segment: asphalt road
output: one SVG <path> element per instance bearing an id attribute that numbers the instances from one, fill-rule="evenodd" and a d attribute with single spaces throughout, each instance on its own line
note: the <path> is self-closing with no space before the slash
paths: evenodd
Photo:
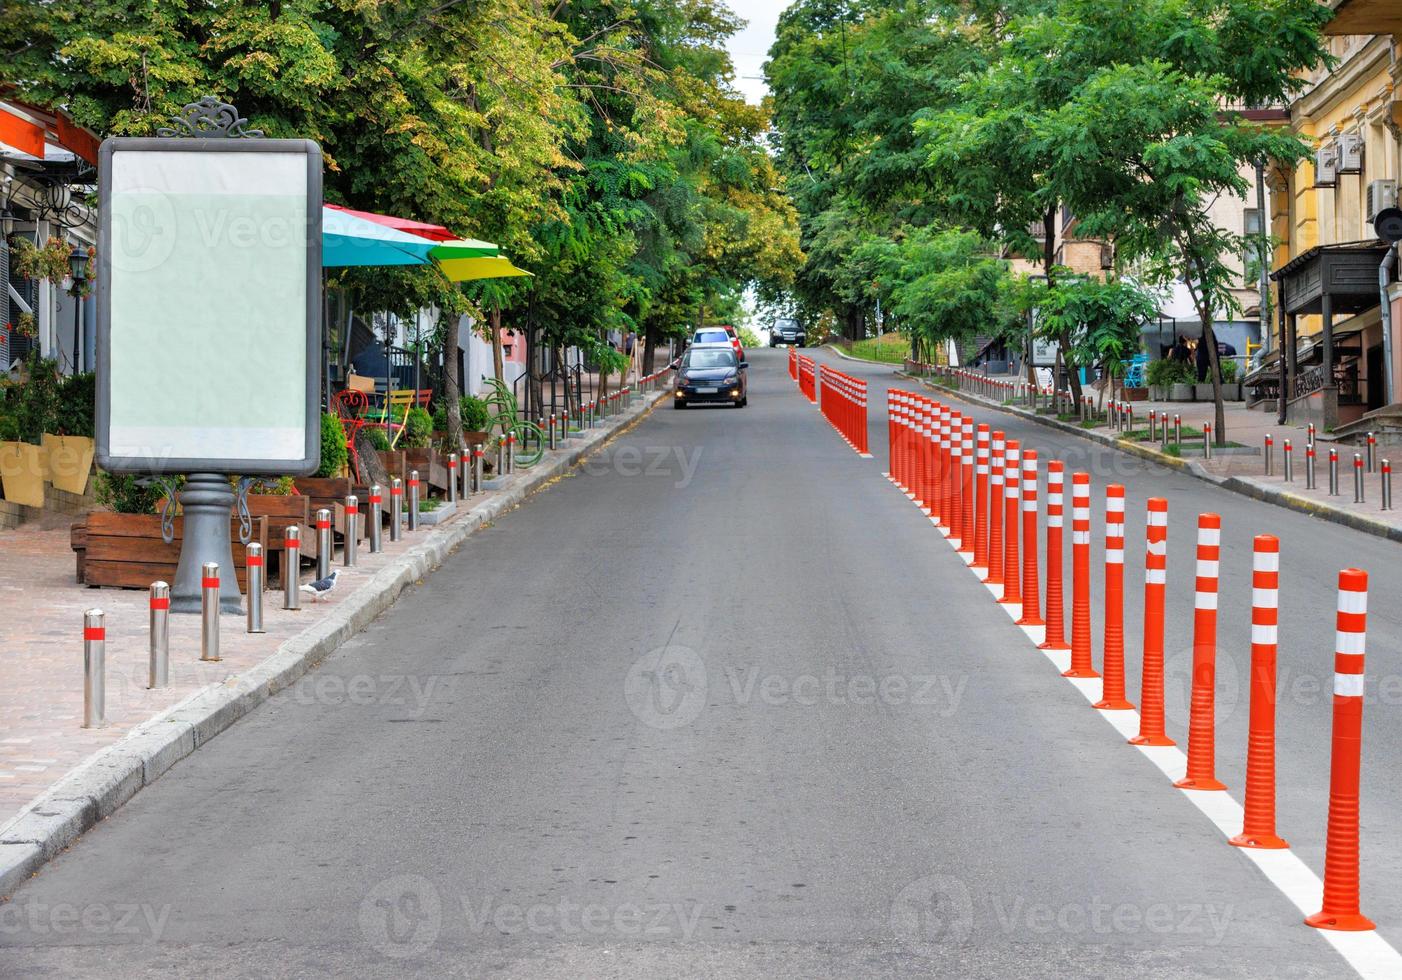
<path id="1" fill-rule="evenodd" d="M 873 460 L 859 459 L 791 386 L 781 351 L 754 351 L 749 408 L 659 410 L 588 464 L 483 532 L 306 680 L 237 723 L 85 836 L 0 907 L 0 976 L 19 976 L 949 976 L 1336 977 L 1347 967 L 1285 898 L 1037 655 L 918 511 L 883 478 L 885 418 L 873 411 Z M 1350 562 L 1375 570 L 1374 595 L 1396 594 L 1395 547 L 1110 456 L 1095 462 L 1097 494 L 1112 471 L 1129 484 L 1129 555 L 1138 555 L 1145 495 L 1171 498 L 1170 579 L 1185 587 L 1191 513 L 1210 507 L 1224 514 L 1223 660 L 1244 667 L 1250 533 L 1275 528 L 1282 542 L 1282 665 L 1327 682 L 1332 668 L 1333 573 Z M 1281 829 L 1312 867 L 1322 869 L 1329 697 L 1281 704 Z M 1402 921 L 1396 817 L 1400 790 L 1384 779 L 1398 709 L 1367 706 L 1364 909 L 1385 925 Z M 1222 778 L 1239 790 L 1246 704 L 1225 699 L 1218 750 Z M 1397 664 L 1396 611 L 1375 597 L 1370 663 Z M 1185 592 L 1170 605 L 1170 652 L 1187 650 Z M 1085 443 L 1007 424 L 1042 448 L 1084 454 Z M 1136 602 L 1128 611 L 1131 698 L 1138 694 Z M 1141 562 L 1129 561 L 1127 594 L 1138 596 Z M 1170 693 L 1170 735 L 1187 726 Z M 882 385 L 890 372 L 860 367 Z"/>

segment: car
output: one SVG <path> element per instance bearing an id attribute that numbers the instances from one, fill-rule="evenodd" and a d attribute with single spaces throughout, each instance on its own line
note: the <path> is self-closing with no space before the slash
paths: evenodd
<path id="1" fill-rule="evenodd" d="M 747 405 L 747 364 L 738 357 L 733 348 L 728 345 L 710 343 L 693 345 L 672 365 L 675 369 L 673 406 L 678 410 L 695 403 L 728 403 L 742 408 Z"/>
<path id="2" fill-rule="evenodd" d="M 734 349 L 740 361 L 745 361 L 745 352 L 734 327 L 729 325 L 719 325 L 719 326 L 699 328 L 691 337 L 690 346 L 713 344 L 727 344 Z"/>
<path id="3" fill-rule="evenodd" d="M 774 347 L 781 343 L 784 343 L 799 347 L 804 347 L 806 343 L 806 331 L 795 318 L 777 318 L 770 327 L 769 346 Z"/>

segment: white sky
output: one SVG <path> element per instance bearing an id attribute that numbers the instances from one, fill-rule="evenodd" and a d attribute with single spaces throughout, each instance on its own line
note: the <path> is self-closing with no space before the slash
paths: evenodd
<path id="1" fill-rule="evenodd" d="M 762 76 L 762 67 L 772 43 L 779 14 L 791 4 L 793 0 L 727 0 L 729 6 L 739 16 L 748 22 L 747 26 L 731 38 L 727 46 L 736 71 L 736 85 L 749 102 L 758 104 L 767 92 L 767 88 L 759 78 L 745 76 Z"/>

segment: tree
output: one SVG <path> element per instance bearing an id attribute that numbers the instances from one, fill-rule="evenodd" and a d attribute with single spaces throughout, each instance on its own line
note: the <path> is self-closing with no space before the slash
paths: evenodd
<path id="1" fill-rule="evenodd" d="M 1129 280 L 1115 278 L 1103 281 L 1083 276 L 1069 277 L 1062 275 L 1055 288 L 1042 288 L 1035 297 L 1039 337 L 1060 340 L 1066 364 L 1071 368 L 1100 366 L 1109 381 L 1122 376 L 1122 363 L 1140 347 L 1143 324 L 1154 317 L 1157 307 L 1155 299 L 1149 292 Z"/>

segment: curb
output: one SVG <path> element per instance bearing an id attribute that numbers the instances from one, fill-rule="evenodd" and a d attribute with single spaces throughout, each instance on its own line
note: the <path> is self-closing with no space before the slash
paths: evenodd
<path id="1" fill-rule="evenodd" d="M 1002 405 L 933 383 L 902 371 L 895 371 L 896 375 L 965 402 L 1007 413 L 1032 422 L 1111 447 L 1134 456 L 1175 468 L 1224 489 L 1267 503 L 1397 542 L 1402 542 L 1402 528 L 1392 526 L 1365 516 L 1346 511 L 1284 491 L 1260 485 L 1237 476 L 1221 476 L 1205 471 L 1197 461 L 1170 456 L 1090 430 L 1032 413 L 1022 408 Z"/>
<path id="2" fill-rule="evenodd" d="M 527 496 L 551 483 L 586 457 L 645 418 L 668 393 L 664 390 L 588 435 L 579 446 L 561 451 L 555 459 L 524 474 L 524 478 L 497 497 L 467 511 L 461 519 L 428 530 L 425 538 L 379 571 L 318 622 L 280 645 L 267 659 L 220 684 L 210 685 L 140 725 L 72 770 L 0 829 L 0 900 L 8 898 L 15 889 L 90 828 L 107 817 L 177 763 L 279 691 L 290 686 L 396 602 L 403 590 L 440 566 L 474 531 L 520 505 Z"/>
<path id="3" fill-rule="evenodd" d="M 817 349 L 825 349 L 830 351 L 843 359 L 860 363 L 869 364 L 893 368 L 898 366 L 891 362 L 878 361 L 857 357 L 843 351 L 837 347 L 830 344 L 821 344 Z M 896 373 L 905 376 L 902 372 L 898 371 Z"/>

